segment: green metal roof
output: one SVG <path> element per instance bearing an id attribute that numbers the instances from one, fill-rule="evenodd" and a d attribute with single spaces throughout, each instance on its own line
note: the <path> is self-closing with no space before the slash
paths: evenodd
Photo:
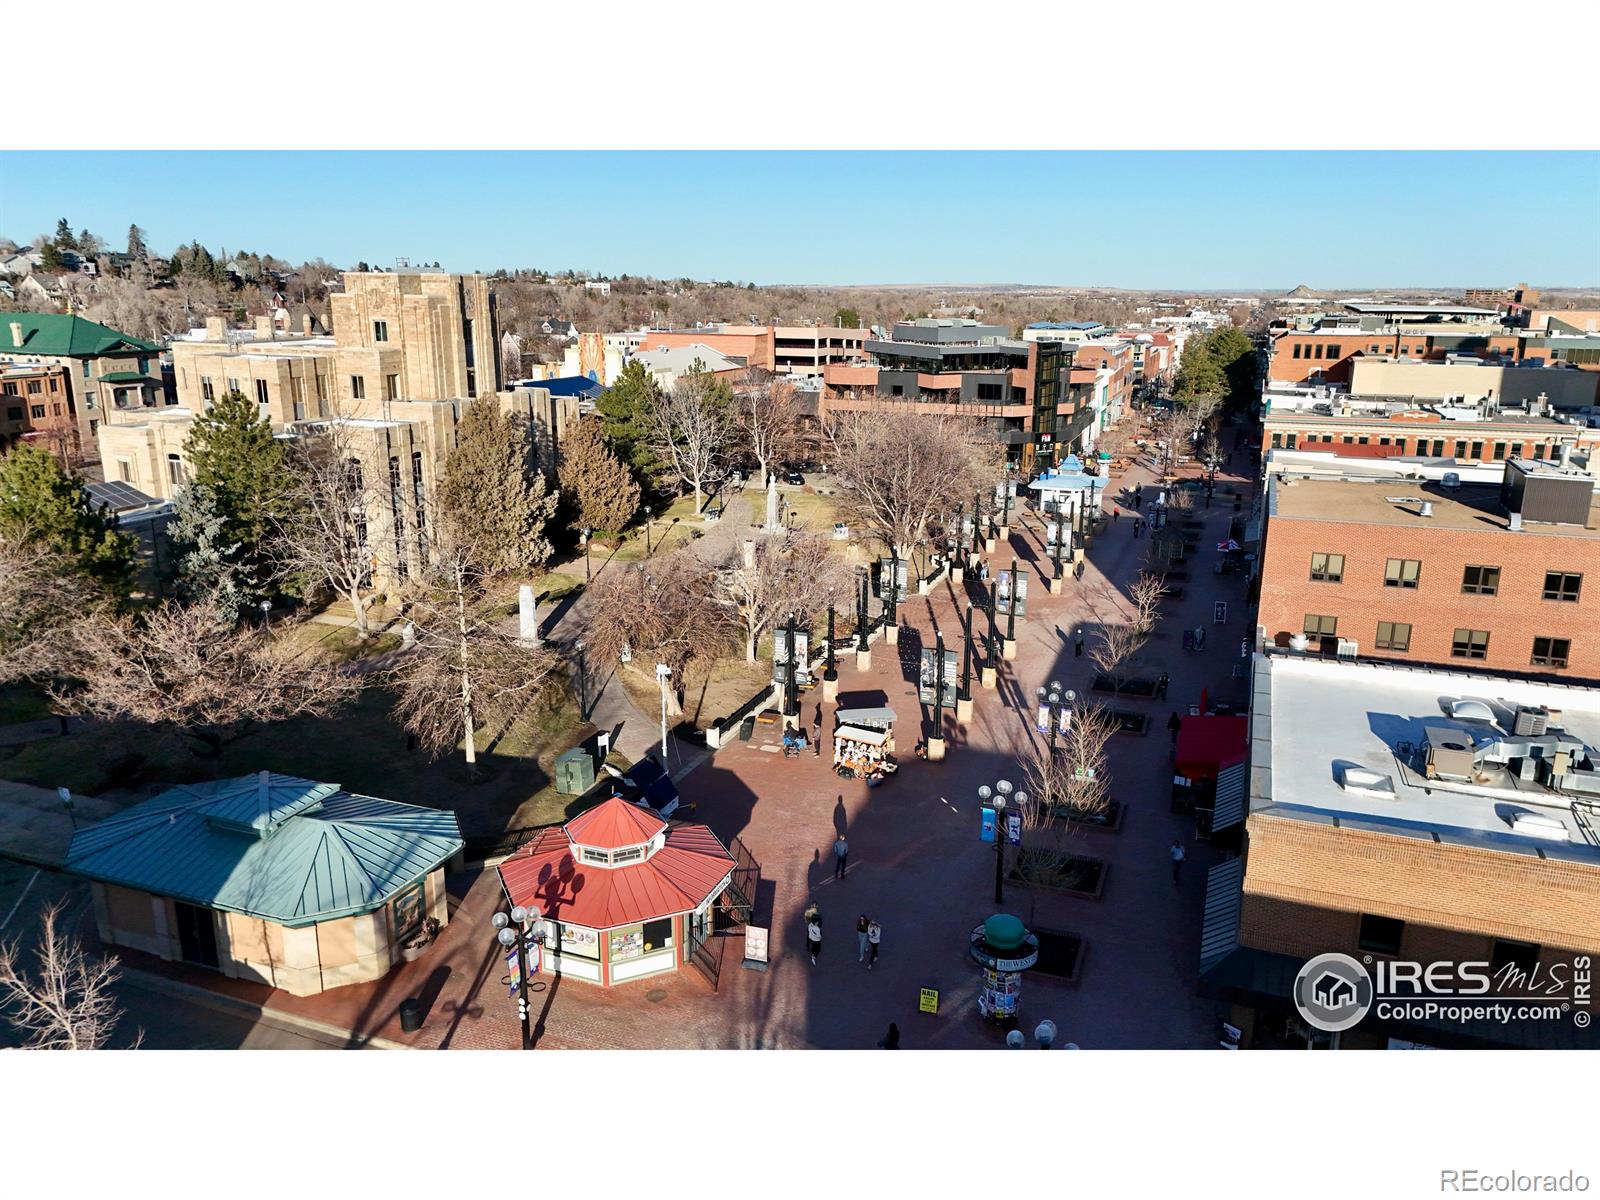
<path id="1" fill-rule="evenodd" d="M 0 314 L 0 351 L 55 356 L 90 357 L 122 353 L 154 353 L 160 351 L 158 346 L 72 314 L 25 313 Z M 21 326 L 22 344 L 17 346 L 10 326 L 14 322 Z"/>
<path id="2" fill-rule="evenodd" d="M 174 788 L 73 836 L 65 867 L 84 877 L 295 927 L 377 909 L 398 891 L 454 856 L 464 845 L 454 813 L 347 793 L 337 786 L 264 772 L 230 780 Z"/>
<path id="3" fill-rule="evenodd" d="M 97 376 L 98 382 L 113 383 L 161 382 L 152 376 L 136 371 L 119 371 Z"/>

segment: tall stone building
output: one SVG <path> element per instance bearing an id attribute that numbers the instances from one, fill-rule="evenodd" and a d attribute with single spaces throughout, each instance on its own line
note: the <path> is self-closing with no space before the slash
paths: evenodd
<path id="1" fill-rule="evenodd" d="M 553 474 L 561 436 L 578 414 L 576 396 L 556 396 L 537 386 L 503 391 L 493 293 L 478 274 L 347 272 L 342 293 L 331 296 L 332 336 L 280 333 L 266 317 L 249 330 L 229 329 L 217 318 L 173 343 L 172 354 L 179 406 L 118 414 L 98 434 L 106 479 L 124 481 L 150 495 L 170 500 L 190 475 L 183 448 L 194 416 L 232 391 L 254 399 L 272 426 L 290 437 L 337 423 L 349 434 L 368 496 L 368 536 L 379 581 L 401 582 L 421 571 L 428 558 L 429 505 L 466 406 L 483 400 L 529 418 L 540 465 Z"/>

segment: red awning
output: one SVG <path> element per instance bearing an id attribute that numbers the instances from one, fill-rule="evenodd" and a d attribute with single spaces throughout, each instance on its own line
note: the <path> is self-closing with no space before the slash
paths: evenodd
<path id="1" fill-rule="evenodd" d="M 735 861 L 707 826 L 699 824 L 668 824 L 663 847 L 638 864 L 610 868 L 583 864 L 573 858 L 569 833 L 576 821 L 564 829 L 548 829 L 500 865 L 499 872 L 512 903 L 536 908 L 547 918 L 595 929 L 608 929 L 686 912 L 697 909 L 731 872 Z"/>
<path id="2" fill-rule="evenodd" d="M 1182 718 L 1176 743 L 1175 772 L 1189 779 L 1215 778 L 1222 769 L 1244 760 L 1247 753 L 1248 721 L 1245 716 L 1189 716 Z"/>
<path id="3" fill-rule="evenodd" d="M 573 843 L 605 849 L 639 845 L 648 842 L 666 827 L 666 821 L 647 809 L 615 796 L 573 818 L 564 828 Z"/>

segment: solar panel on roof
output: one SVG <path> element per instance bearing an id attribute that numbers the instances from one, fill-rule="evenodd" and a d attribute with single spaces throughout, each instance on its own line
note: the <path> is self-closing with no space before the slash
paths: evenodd
<path id="1" fill-rule="evenodd" d="M 136 508 L 146 507 L 157 503 L 156 499 L 121 481 L 89 482 L 85 487 L 92 499 L 117 511 L 125 511 Z"/>

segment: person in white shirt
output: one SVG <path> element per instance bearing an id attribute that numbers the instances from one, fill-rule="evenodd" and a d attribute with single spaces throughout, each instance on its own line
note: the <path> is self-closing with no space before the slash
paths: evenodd
<path id="1" fill-rule="evenodd" d="M 807 928 L 807 948 L 811 964 L 816 965 L 818 955 L 821 947 L 822 931 L 819 918 L 808 921 Z"/>
<path id="2" fill-rule="evenodd" d="M 1172 865 L 1172 879 L 1174 886 L 1178 885 L 1182 866 L 1185 858 L 1185 851 L 1178 840 L 1174 838 L 1169 853 Z"/>
<path id="3" fill-rule="evenodd" d="M 867 963 L 869 971 L 879 956 L 881 938 L 881 926 L 875 919 L 869 922 L 867 931 L 868 953 Z"/>

